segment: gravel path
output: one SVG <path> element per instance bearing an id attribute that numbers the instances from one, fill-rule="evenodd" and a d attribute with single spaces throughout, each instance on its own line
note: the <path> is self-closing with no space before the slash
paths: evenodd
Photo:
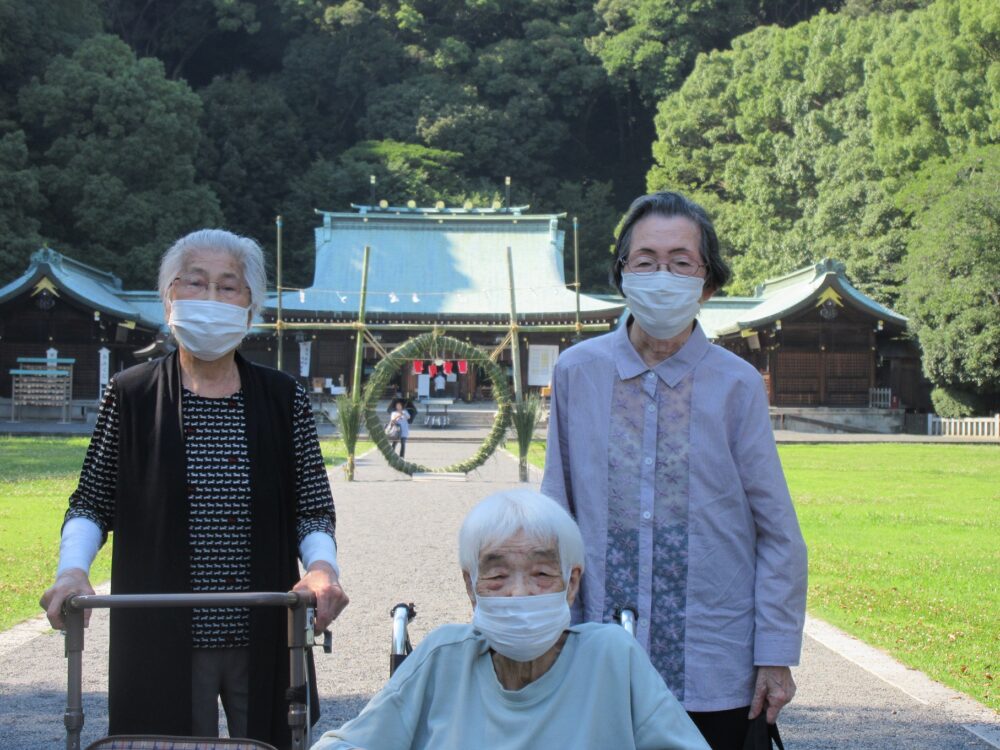
<path id="1" fill-rule="evenodd" d="M 517 484 L 517 464 L 513 457 L 501 451 L 466 481 L 411 480 L 390 470 L 376 450 L 359 459 L 356 483 L 346 483 L 340 470 L 331 472 L 338 513 L 339 556 L 351 604 L 334 626 L 334 654 L 316 653 L 323 717 L 316 730 L 323 731 L 355 715 L 387 679 L 391 606 L 400 601 L 415 602 L 419 614 L 410 629 L 415 644 L 429 630 L 445 622 L 469 620 L 471 612 L 457 564 L 455 534 L 466 511 L 486 494 Z M 782 733 L 789 750 L 839 748 L 899 750 L 928 747 L 962 750 L 990 750 L 992 746 L 963 728 L 963 724 L 979 725 L 981 734 L 1000 733 L 998 715 L 943 688 L 931 695 L 912 688 L 905 692 L 858 665 L 866 663 L 865 647 L 848 659 L 807 636 L 801 666 L 796 671 L 799 696 L 782 714 Z M 63 740 L 62 713 L 65 703 L 65 664 L 60 636 L 36 620 L 0 635 L 0 747 L 37 750 L 59 747 Z M 84 652 L 85 745 L 101 736 L 106 724 L 107 612 L 95 612 Z M 475 444 L 421 441 L 408 445 L 409 457 L 431 466 L 445 466 L 475 451 Z"/>

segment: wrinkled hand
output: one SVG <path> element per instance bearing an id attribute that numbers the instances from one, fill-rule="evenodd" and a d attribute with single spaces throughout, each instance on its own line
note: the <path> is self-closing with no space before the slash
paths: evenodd
<path id="1" fill-rule="evenodd" d="M 757 669 L 756 684 L 749 715 L 752 721 L 766 706 L 766 719 L 769 724 L 774 724 L 781 709 L 793 699 L 796 692 L 796 687 L 789 667 L 783 666 L 762 666 Z"/>
<path id="2" fill-rule="evenodd" d="M 340 585 L 337 574 L 329 563 L 319 561 L 313 563 L 300 581 L 293 587 L 293 591 L 314 593 L 317 599 L 314 628 L 317 633 L 324 631 L 349 603 L 349 598 Z"/>
<path id="3" fill-rule="evenodd" d="M 54 629 L 59 630 L 65 629 L 65 623 L 61 609 L 64 601 L 69 597 L 80 594 L 91 595 L 95 593 L 89 581 L 87 573 L 78 568 L 70 568 L 60 574 L 53 585 L 42 594 L 39 604 L 45 610 L 49 622 Z M 91 610 L 84 610 L 84 623 L 85 627 L 89 625 Z"/>

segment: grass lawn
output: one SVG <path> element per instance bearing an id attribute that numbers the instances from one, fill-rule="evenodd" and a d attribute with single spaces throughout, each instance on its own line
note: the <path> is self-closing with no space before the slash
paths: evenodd
<path id="1" fill-rule="evenodd" d="M 42 591 L 51 583 L 58 560 L 59 532 L 69 496 L 75 488 L 89 438 L 0 437 L 0 572 L 0 631 L 39 612 L 38 599 Z M 338 440 L 323 440 L 321 446 L 326 465 L 338 466 L 346 460 L 345 446 Z M 91 571 L 94 583 L 106 580 L 110 574 L 111 545 L 107 544 L 100 552 Z M 369 449 L 373 444 L 359 441 L 356 450 L 358 455 Z"/>
<path id="2" fill-rule="evenodd" d="M 810 562 L 809 611 L 948 685 L 969 694 L 994 709 L 1000 709 L 1000 561 L 1000 449 L 990 446 L 881 444 L 781 445 L 779 450 L 809 550 Z M 533 444 L 528 458 L 537 466 L 544 467 L 544 445 Z"/>

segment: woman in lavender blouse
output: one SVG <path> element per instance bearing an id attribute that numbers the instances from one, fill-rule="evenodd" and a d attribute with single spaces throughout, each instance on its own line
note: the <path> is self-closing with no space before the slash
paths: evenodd
<path id="1" fill-rule="evenodd" d="M 771 725 L 796 691 L 790 668 L 799 663 L 806 597 L 806 550 L 775 446 L 762 377 L 751 364 L 709 341 L 695 319 L 701 304 L 730 279 L 712 223 L 701 207 L 677 193 L 658 193 L 637 198 L 626 214 L 619 233 L 611 279 L 625 296 L 631 313 L 627 326 L 569 348 L 560 358 L 554 370 L 545 474 L 541 490 L 564 505 L 579 522 L 586 546 L 586 567 L 574 615 L 577 621 L 609 621 L 619 607 L 631 607 L 637 614 L 636 638 L 714 750 L 741 750 L 752 720 L 763 712 Z"/>

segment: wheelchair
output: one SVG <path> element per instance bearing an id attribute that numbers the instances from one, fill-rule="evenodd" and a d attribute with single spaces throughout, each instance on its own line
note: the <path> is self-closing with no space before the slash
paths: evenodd
<path id="1" fill-rule="evenodd" d="M 390 678 L 399 666 L 413 650 L 409 636 L 408 629 L 409 624 L 416 616 L 416 611 L 414 603 L 398 603 L 390 609 L 390 614 L 392 621 L 392 634 L 389 667 Z M 624 628 L 626 632 L 635 638 L 635 633 L 637 620 L 636 609 L 630 606 L 616 608 L 614 618 L 616 622 Z"/>

